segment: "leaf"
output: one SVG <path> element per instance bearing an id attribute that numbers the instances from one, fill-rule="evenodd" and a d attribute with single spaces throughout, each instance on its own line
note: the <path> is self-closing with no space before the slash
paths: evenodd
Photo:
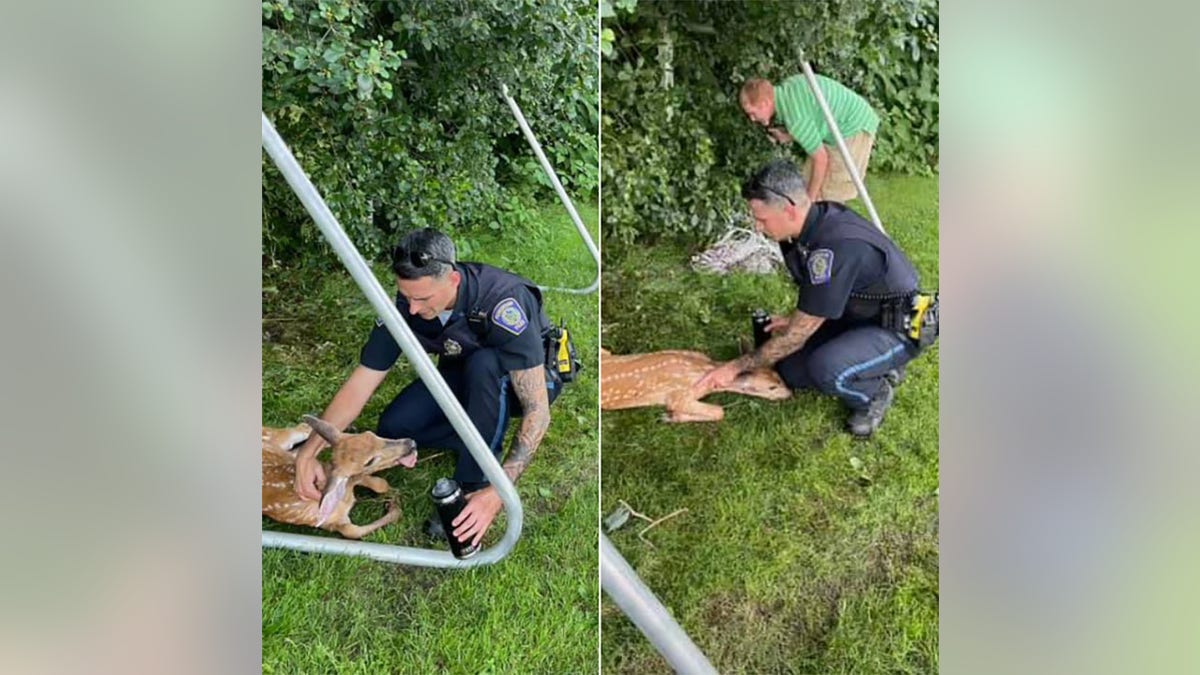
<path id="1" fill-rule="evenodd" d="M 374 88 L 374 80 L 368 74 L 358 74 L 356 81 L 360 98 L 369 98 Z"/>
<path id="2" fill-rule="evenodd" d="M 536 489 L 539 495 L 544 498 L 549 498 L 554 494 L 548 487 L 540 486 Z"/>
<path id="3" fill-rule="evenodd" d="M 332 65 L 340 59 L 345 53 L 344 47 L 337 45 L 333 45 L 326 49 L 322 56 L 322 57 L 327 63 Z"/>
<path id="4" fill-rule="evenodd" d="M 855 456 L 850 456 L 849 462 L 852 468 L 856 471 L 861 471 L 864 465 L 861 459 Z"/>
<path id="5" fill-rule="evenodd" d="M 600 40 L 601 44 L 601 53 L 606 57 L 611 56 L 614 52 L 613 44 L 615 40 L 615 36 L 612 30 L 608 28 L 606 28 L 601 31 L 601 36 Z"/>

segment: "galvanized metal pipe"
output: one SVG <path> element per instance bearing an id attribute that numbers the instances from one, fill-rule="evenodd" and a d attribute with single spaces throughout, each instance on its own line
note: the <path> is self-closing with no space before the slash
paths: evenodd
<path id="1" fill-rule="evenodd" d="M 480 552 L 467 560 L 459 560 L 447 551 L 381 544 L 330 537 L 316 536 L 264 530 L 262 534 L 262 547 L 267 548 L 282 548 L 310 553 L 364 557 L 384 562 L 442 568 L 465 568 L 497 561 L 507 553 L 497 546 Z"/>
<path id="2" fill-rule="evenodd" d="M 881 220 L 871 200 L 859 171 L 846 145 L 843 137 L 825 98 L 819 86 L 814 73 L 806 59 L 802 60 L 801 64 L 804 75 L 815 96 L 830 129 L 833 133 L 840 153 L 844 161 L 851 178 L 863 201 L 873 222 L 879 230 L 887 234 L 882 225 Z"/>
<path id="3" fill-rule="evenodd" d="M 585 227 L 572 202 L 562 185 L 555 171 L 549 162 L 519 107 L 509 93 L 506 85 L 501 84 L 501 93 L 511 110 L 535 155 L 539 161 L 593 258 L 596 268 L 596 277 L 590 285 L 581 289 L 539 286 L 543 289 L 581 295 L 585 295 L 595 292 L 600 286 L 600 254 L 590 234 Z"/>
<path id="4" fill-rule="evenodd" d="M 674 619 L 666 608 L 642 581 L 637 574 L 604 534 L 600 534 L 601 574 L 601 586 L 622 611 L 646 636 L 667 662 L 676 672 L 691 675 L 716 675 L 716 671 L 704 655 Z"/>
<path id="5" fill-rule="evenodd" d="M 268 531 L 262 532 L 262 545 L 319 553 L 364 556 L 388 562 L 437 567 L 470 567 L 494 563 L 507 555 L 519 539 L 523 524 L 523 510 L 519 495 L 460 404 L 395 307 L 392 295 L 384 291 L 379 282 L 269 120 L 263 112 L 262 117 L 262 144 L 355 281 L 429 389 L 450 422 L 501 497 L 507 513 L 507 529 L 499 543 L 465 560 L 457 560 L 449 552 L 387 545 Z"/>

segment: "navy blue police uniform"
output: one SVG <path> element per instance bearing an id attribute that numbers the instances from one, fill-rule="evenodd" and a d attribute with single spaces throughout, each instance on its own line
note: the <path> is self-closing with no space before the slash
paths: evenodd
<path id="1" fill-rule="evenodd" d="M 522 407 L 510 384 L 508 372 L 543 366 L 549 402 L 554 402 L 563 387 L 559 378 L 546 364 L 544 338 L 551 325 L 543 309 L 541 292 L 532 282 L 504 270 L 480 263 L 456 263 L 454 267 L 462 275 L 457 300 L 444 323 L 441 317 L 428 320 L 411 313 L 407 299 L 397 293 L 395 305 L 427 353 L 438 355 L 438 370 L 498 460 L 510 417 L 522 416 Z M 383 438 L 412 438 L 420 447 L 453 450 L 458 456 L 454 479 L 468 491 L 487 485 L 488 480 L 420 378 L 411 383 L 389 404 L 380 417 L 377 432 Z M 382 371 L 390 370 L 402 351 L 380 319 L 361 350 L 360 363 L 367 368 Z"/>
<path id="2" fill-rule="evenodd" d="M 799 288 L 797 310 L 826 319 L 800 350 L 777 362 L 775 369 L 792 389 L 812 388 L 839 398 L 854 410 L 865 409 L 879 390 L 887 371 L 900 368 L 918 354 L 917 346 L 905 336 L 881 326 L 882 306 L 888 299 L 907 296 L 918 289 L 918 277 L 915 268 L 895 243 L 874 225 L 838 202 L 817 202 L 812 205 L 798 238 L 779 243 L 788 271 Z"/>

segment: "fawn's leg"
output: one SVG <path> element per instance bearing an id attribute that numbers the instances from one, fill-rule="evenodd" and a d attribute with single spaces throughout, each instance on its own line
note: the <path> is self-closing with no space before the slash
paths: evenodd
<path id="1" fill-rule="evenodd" d="M 343 536 L 350 539 L 359 539 L 385 526 L 395 522 L 400 518 L 401 514 L 399 507 L 394 504 L 390 504 L 386 514 L 380 518 L 366 525 L 361 526 L 355 525 L 347 519 L 346 523 L 338 526 L 337 531 Z"/>
<path id="2" fill-rule="evenodd" d="M 378 494 L 385 494 L 390 488 L 390 487 L 386 480 L 378 476 L 367 476 L 359 480 L 358 484 L 368 488 Z"/>
<path id="3" fill-rule="evenodd" d="M 723 419 L 724 413 L 722 406 L 712 404 L 708 404 L 692 399 L 679 399 L 668 402 L 668 412 L 663 421 L 675 423 L 692 422 L 719 421 Z"/>

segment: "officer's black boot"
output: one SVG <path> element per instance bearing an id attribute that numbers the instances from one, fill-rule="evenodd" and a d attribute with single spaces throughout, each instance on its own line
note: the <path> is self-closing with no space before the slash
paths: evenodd
<path id="1" fill-rule="evenodd" d="M 881 425 L 888 410 L 891 406 L 894 398 L 894 391 L 889 379 L 885 377 L 878 391 L 869 403 L 867 408 L 856 410 L 851 414 L 848 420 L 848 427 L 851 433 L 857 437 L 864 438 L 871 436 Z"/>
<path id="2" fill-rule="evenodd" d="M 907 363 L 888 371 L 885 375 L 885 377 L 890 384 L 894 387 L 898 386 L 905 379 L 906 373 Z"/>
<path id="3" fill-rule="evenodd" d="M 439 516 L 436 512 L 426 521 L 423 528 L 425 533 L 432 538 L 440 542 L 447 542 L 447 537 Z"/>

